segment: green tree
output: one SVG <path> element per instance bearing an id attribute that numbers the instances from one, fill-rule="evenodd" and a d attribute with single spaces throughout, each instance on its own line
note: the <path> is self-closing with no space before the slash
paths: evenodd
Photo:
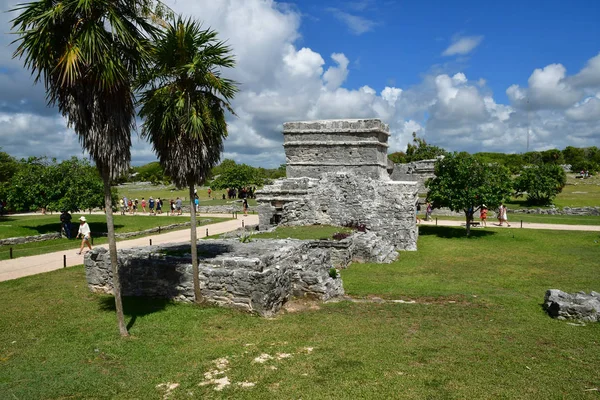
<path id="1" fill-rule="evenodd" d="M 223 170 L 217 178 L 211 182 L 211 187 L 215 189 L 238 188 L 253 186 L 263 186 L 267 181 L 257 168 L 244 164 L 236 164 L 228 167 L 227 169 Z"/>
<path id="2" fill-rule="evenodd" d="M 432 202 L 434 208 L 447 207 L 454 211 L 461 211 L 465 213 L 467 236 L 470 236 L 470 224 L 472 216 L 484 204 L 489 208 L 494 208 L 500 205 L 511 193 L 512 186 L 509 169 L 497 164 L 490 165 L 479 161 L 474 157 L 465 152 L 449 154 L 435 163 L 435 177 L 430 179 L 426 183 L 428 190 L 427 198 Z"/>
<path id="3" fill-rule="evenodd" d="M 119 329 L 122 336 L 128 335 L 124 319 L 119 280 L 112 208 L 111 180 L 119 177 L 129 167 L 131 140 L 130 134 L 135 122 L 135 112 L 132 83 L 148 53 L 147 36 L 156 30 L 150 21 L 166 8 L 157 0 L 72 0 L 56 1 L 40 0 L 16 6 L 12 11 L 20 14 L 12 20 L 12 28 L 18 36 L 14 57 L 24 58 L 25 67 L 31 70 L 36 83 L 41 80 L 45 86 L 49 106 L 56 106 L 79 137 L 81 144 L 95 162 L 103 181 L 109 246 L 113 277 L 113 283 Z"/>
<path id="4" fill-rule="evenodd" d="M 229 103 L 238 90 L 234 81 L 220 77 L 222 69 L 233 67 L 235 63 L 229 47 L 217 39 L 217 32 L 210 30 L 203 30 L 200 23 L 179 17 L 157 35 L 150 66 L 139 82 L 140 87 L 150 87 L 142 93 L 140 115 L 144 120 L 142 135 L 150 141 L 165 172 L 178 187 L 189 186 L 191 218 L 191 248 L 194 290 L 196 303 L 202 300 L 199 283 L 194 186 L 203 184 L 212 169 L 219 161 L 223 147 L 223 139 L 227 134 L 225 110 L 233 111 Z"/>
<path id="5" fill-rule="evenodd" d="M 447 151 L 440 147 L 428 144 L 425 139 L 417 137 L 416 132 L 413 132 L 412 136 L 413 138 L 413 144 L 409 143 L 407 147 L 406 156 L 406 162 L 410 162 L 429 159 L 433 159 L 439 156 L 447 154 Z"/>
<path id="6" fill-rule="evenodd" d="M 527 202 L 531 205 L 549 205 L 556 196 L 560 193 L 566 184 L 566 173 L 560 165 L 550 164 L 529 166 L 525 167 L 519 177 L 515 178 L 514 187 L 517 197 L 527 194 Z"/>
<path id="7" fill-rule="evenodd" d="M 406 163 L 406 154 L 403 152 L 393 152 L 395 153 L 388 154 L 388 159 L 392 161 L 392 162 L 396 164 L 401 163 Z"/>

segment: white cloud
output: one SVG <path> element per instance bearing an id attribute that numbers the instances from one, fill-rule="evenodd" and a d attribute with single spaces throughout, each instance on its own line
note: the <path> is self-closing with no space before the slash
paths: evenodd
<path id="1" fill-rule="evenodd" d="M 348 68 L 349 61 L 346 56 L 342 53 L 332 53 L 331 58 L 339 65 L 336 67 L 329 67 L 323 76 L 323 78 L 326 83 L 327 88 L 331 90 L 340 87 L 342 83 L 346 80 L 348 73 Z"/>
<path id="2" fill-rule="evenodd" d="M 573 88 L 566 76 L 566 68 L 560 64 L 551 64 L 541 69 L 535 69 L 528 81 L 528 88 L 524 89 L 516 85 L 510 86 L 507 90 L 507 94 L 509 98 L 516 106 L 530 110 L 553 109 L 565 109 L 571 106 L 581 98 L 582 94 L 579 90 Z"/>
<path id="3" fill-rule="evenodd" d="M 579 73 L 572 77 L 571 81 L 574 86 L 579 87 L 595 87 L 600 86 L 600 53 L 589 60 L 586 65 Z"/>
<path id="4" fill-rule="evenodd" d="M 468 54 L 478 46 L 483 40 L 483 36 L 458 36 L 453 39 L 453 43 L 442 53 L 443 56 L 464 55 Z"/>
<path id="5" fill-rule="evenodd" d="M 360 35 L 373 30 L 377 24 L 376 22 L 361 16 L 354 15 L 341 10 L 336 8 L 328 8 L 327 10 L 332 13 L 335 17 L 346 25 L 352 33 L 356 35 Z"/>
<path id="6" fill-rule="evenodd" d="M 569 119 L 575 121 L 600 121 L 600 98 L 596 97 L 590 97 L 585 99 L 581 102 L 572 107 L 565 111 L 565 116 Z"/>

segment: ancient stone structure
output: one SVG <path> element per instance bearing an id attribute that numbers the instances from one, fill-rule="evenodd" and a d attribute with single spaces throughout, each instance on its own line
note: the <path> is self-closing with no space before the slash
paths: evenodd
<path id="1" fill-rule="evenodd" d="M 600 293 L 592 291 L 589 295 L 583 292 L 571 294 L 555 289 L 551 289 L 546 292 L 544 300 L 544 307 L 551 316 L 560 319 L 572 319 L 589 322 L 600 322 Z"/>
<path id="2" fill-rule="evenodd" d="M 430 159 L 428 160 L 423 160 L 407 163 L 400 163 L 395 165 L 391 174 L 391 179 L 398 181 L 413 181 L 418 183 L 418 194 L 427 194 L 427 189 L 425 183 L 427 179 L 435 177 L 434 170 L 434 166 L 436 159 Z"/>
<path id="3" fill-rule="evenodd" d="M 286 177 L 291 178 L 299 178 L 303 177 L 318 178 L 323 174 L 327 173 L 350 170 L 359 175 L 372 179 L 382 179 L 388 177 L 387 139 L 390 135 L 388 127 L 379 120 L 375 119 L 363 120 L 338 120 L 295 122 L 284 123 L 284 147 L 286 155 Z"/>
<path id="4" fill-rule="evenodd" d="M 8 238 L 0 240 L 0 246 L 5 245 L 12 245 L 44 241 L 48 240 L 61 239 L 61 232 L 51 233 L 31 236 L 19 237 Z"/>
<path id="5" fill-rule="evenodd" d="M 270 316 L 277 312 L 283 303 L 291 296 L 310 296 L 317 299 L 326 300 L 344 294 L 341 279 L 329 276 L 331 266 L 329 251 L 312 245 L 308 241 L 292 240 L 257 240 L 247 243 L 241 243 L 236 240 L 205 240 L 198 244 L 200 289 L 206 300 L 213 303 L 257 313 L 263 316 Z M 169 298 L 181 301 L 192 301 L 194 297 L 190 248 L 189 244 L 162 245 L 119 250 L 118 255 L 122 294 L 126 296 L 143 296 Z M 86 277 L 90 291 L 102 293 L 112 293 L 112 274 L 108 250 L 102 248 L 96 248 L 85 256 Z"/>
<path id="6" fill-rule="evenodd" d="M 327 121 L 295 122 L 284 124 L 284 144 L 287 162 L 287 178 L 279 180 L 257 192 L 260 230 L 264 230 L 277 225 L 310 225 L 317 224 L 343 226 L 363 224 L 380 239 L 392 244 L 396 250 L 416 250 L 417 229 L 415 218 L 417 195 L 417 182 L 402 182 L 390 180 L 388 172 L 387 151 L 388 127 L 377 120 L 331 120 Z"/>

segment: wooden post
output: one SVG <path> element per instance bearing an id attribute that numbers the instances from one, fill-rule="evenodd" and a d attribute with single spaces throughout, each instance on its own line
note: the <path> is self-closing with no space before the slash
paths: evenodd
<path id="1" fill-rule="evenodd" d="M 13 257 L 13 249 L 14 248 L 10 247 L 10 254 L 9 256 L 11 260 Z"/>
<path id="2" fill-rule="evenodd" d="M 63 255 L 63 268 L 66 268 L 67 264 L 66 257 L 66 255 Z"/>
<path id="3" fill-rule="evenodd" d="M 244 228 L 244 220 L 242 220 L 242 228 Z"/>
<path id="4" fill-rule="evenodd" d="M 149 241 L 149 245 L 152 246 L 152 240 L 150 237 Z"/>
<path id="5" fill-rule="evenodd" d="M 438 224 L 438 219 L 436 216 L 436 227 Z"/>
<path id="6" fill-rule="evenodd" d="M 206 237 L 208 237 L 209 236 L 208 227 L 206 230 Z"/>
<path id="7" fill-rule="evenodd" d="M 523 222 L 521 219 L 520 227 L 523 228 Z"/>
<path id="8" fill-rule="evenodd" d="M 158 231 L 159 235 L 161 232 L 161 228 L 162 227 L 158 226 Z"/>

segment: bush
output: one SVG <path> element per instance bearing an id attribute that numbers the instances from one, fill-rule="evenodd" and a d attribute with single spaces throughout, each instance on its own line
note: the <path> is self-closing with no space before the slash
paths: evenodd
<path id="1" fill-rule="evenodd" d="M 337 269 L 332 267 L 332 268 L 329 269 L 329 276 L 334 279 L 335 279 L 339 276 L 338 275 Z"/>

